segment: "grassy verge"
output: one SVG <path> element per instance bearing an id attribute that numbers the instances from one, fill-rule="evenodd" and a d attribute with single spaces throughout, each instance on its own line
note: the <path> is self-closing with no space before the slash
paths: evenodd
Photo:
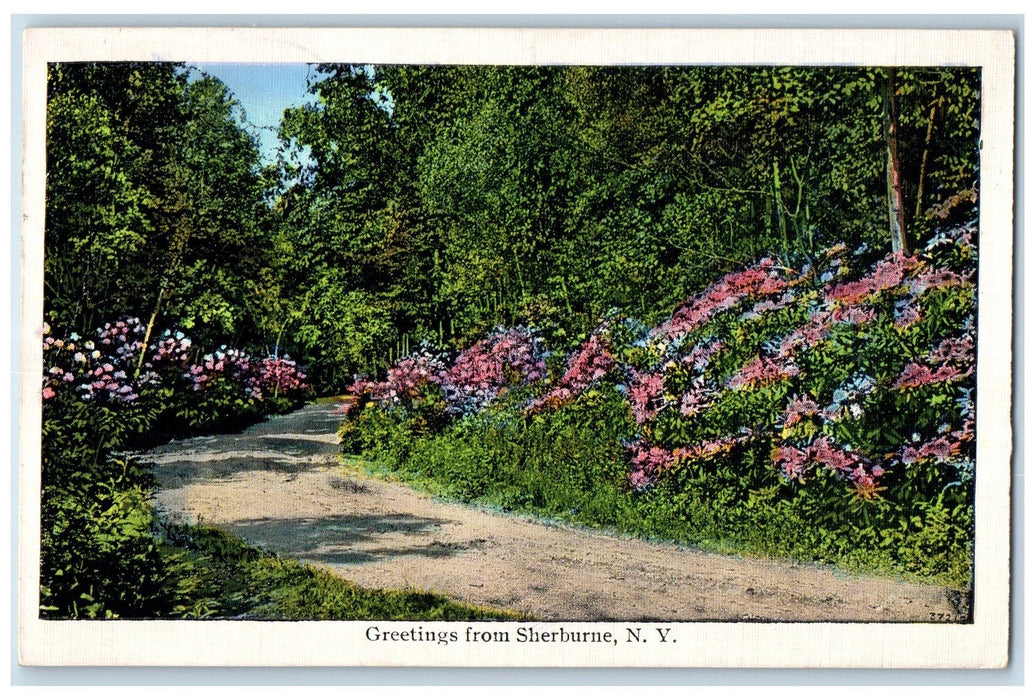
<path id="1" fill-rule="evenodd" d="M 259 550 L 233 536 L 212 528 L 193 526 L 175 526 L 167 532 L 165 556 L 174 562 L 181 598 L 177 611 L 187 618 L 266 620 L 514 620 L 524 618 L 515 612 L 465 604 L 435 593 L 407 590 L 376 590 L 364 589 L 324 571 Z"/>
<path id="2" fill-rule="evenodd" d="M 339 404 L 349 396 L 343 394 L 339 394 L 337 395 L 319 396 L 312 402 L 318 405 L 332 405 Z"/>

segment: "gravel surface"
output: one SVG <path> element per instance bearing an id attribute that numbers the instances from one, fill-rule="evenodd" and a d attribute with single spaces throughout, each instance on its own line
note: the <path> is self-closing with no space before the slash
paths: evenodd
<path id="1" fill-rule="evenodd" d="M 292 414 L 271 419 L 239 433 L 175 441 L 146 453 L 160 483 L 156 501 L 171 519 L 205 523 L 238 535 L 247 542 L 327 569 L 366 588 L 407 588 L 436 591 L 463 601 L 521 611 L 541 620 L 572 621 L 708 620 L 839 621 L 950 621 L 962 619 L 955 594 L 947 589 L 873 577 L 846 575 L 830 568 L 779 561 L 726 557 L 672 545 L 619 537 L 441 501 L 401 484 L 372 477 L 340 460 L 335 432 L 340 419 L 331 405 L 310 405 Z"/>

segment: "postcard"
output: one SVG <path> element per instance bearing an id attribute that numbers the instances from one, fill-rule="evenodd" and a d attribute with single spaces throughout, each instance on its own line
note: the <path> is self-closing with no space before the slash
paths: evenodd
<path id="1" fill-rule="evenodd" d="M 31 28 L 24 33 L 18 625 L 19 663 L 34 666 L 321 666 L 825 668 L 1001 668 L 1008 662 L 1010 569 L 1014 38 L 1009 31 L 720 29 L 172 28 Z"/>

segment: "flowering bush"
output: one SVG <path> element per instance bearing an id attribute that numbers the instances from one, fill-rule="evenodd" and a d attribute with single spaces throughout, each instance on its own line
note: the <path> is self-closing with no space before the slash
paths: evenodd
<path id="1" fill-rule="evenodd" d="M 631 485 L 638 490 L 646 489 L 655 481 L 662 472 L 669 468 L 675 458 L 673 452 L 657 446 L 645 444 L 641 439 L 628 444 L 628 448 L 632 469 L 629 478 Z"/>
<path id="2" fill-rule="evenodd" d="M 45 363 L 42 393 L 45 400 L 54 398 L 58 391 L 69 388 L 85 401 L 115 401 L 129 403 L 137 400 L 141 386 L 154 380 L 156 376 L 150 371 L 139 379 L 135 376 L 134 363 L 143 348 L 144 328 L 137 319 L 127 319 L 108 324 L 97 330 L 95 338 L 84 339 L 74 332 L 66 338 L 53 337 L 48 323 L 43 326 L 43 347 Z"/>
<path id="3" fill-rule="evenodd" d="M 400 404 L 417 398 L 423 385 L 428 384 L 441 385 L 446 369 L 443 357 L 432 353 L 425 347 L 408 357 L 402 359 L 389 369 L 385 380 L 381 383 L 359 378 L 348 390 L 356 396 L 368 395 L 371 401 L 383 406 Z M 349 403 L 345 408 L 350 409 L 355 404 Z"/>
<path id="4" fill-rule="evenodd" d="M 106 324 L 85 338 L 73 333 L 62 337 L 45 324 L 42 329 L 43 375 L 41 566 L 41 614 L 50 617 L 140 617 L 173 614 L 183 592 L 175 558 L 170 559 L 158 539 L 149 503 L 149 472 L 130 457 L 116 454 L 154 439 L 157 433 L 189 432 L 239 426 L 268 413 L 287 408 L 307 396 L 306 377 L 289 358 L 251 358 L 246 353 L 225 348 L 203 355 L 183 333 L 167 332 L 145 345 L 145 329 L 138 319 L 128 318 Z"/>
<path id="5" fill-rule="evenodd" d="M 242 351 L 223 347 L 213 353 L 201 355 L 182 332 L 167 331 L 146 347 L 144 343 L 145 327 L 134 317 L 104 324 L 90 339 L 71 332 L 66 338 L 53 336 L 48 323 L 42 329 L 45 364 L 42 391 L 44 402 L 52 400 L 61 392 L 72 392 L 79 401 L 106 404 L 132 404 L 144 394 L 156 395 L 159 388 L 188 385 L 195 394 L 204 392 L 221 380 L 229 381 L 239 392 L 241 399 L 260 402 L 266 398 L 296 400 L 306 395 L 309 390 L 305 375 L 289 357 L 254 359 Z M 197 397 L 185 396 L 183 401 L 196 403 Z"/>
<path id="6" fill-rule="evenodd" d="M 828 252 L 826 266 L 789 273 L 768 260 L 739 273 L 731 273 L 677 309 L 669 319 L 646 331 L 639 344 L 653 348 L 653 353 L 639 356 L 639 366 L 625 366 L 623 389 L 639 433 L 630 452 L 630 484 L 638 491 L 690 463 L 699 464 L 750 443 L 765 448 L 778 475 L 792 482 L 803 483 L 820 468 L 839 478 L 856 498 L 879 499 L 883 480 L 909 459 L 967 455 L 974 425 L 958 407 L 915 421 L 916 411 L 895 403 L 891 395 L 931 386 L 946 394 L 968 389 L 975 362 L 972 269 L 942 267 L 932 249 L 908 256 L 895 252 L 853 279 L 842 248 Z M 937 423 L 945 434 L 917 447 L 903 447 L 896 436 Z M 965 248 L 971 245 L 970 230 L 936 240 L 932 248 Z M 955 259 L 974 259 L 955 250 Z M 955 473 L 942 486 L 958 479 Z"/>
<path id="7" fill-rule="evenodd" d="M 463 497 L 492 492 L 503 503 L 522 502 L 515 494 L 543 493 L 542 502 L 559 502 L 561 492 L 578 503 L 595 502 L 592 519 L 577 506 L 551 511 L 593 520 L 636 516 L 624 526 L 638 532 L 645 526 L 676 537 L 738 538 L 748 531 L 769 542 L 764 549 L 837 559 L 852 550 L 854 556 L 890 557 L 904 570 L 951 575 L 957 583 L 969 576 L 967 553 L 973 534 L 975 307 L 973 230 L 965 228 L 938 235 L 927 248 L 910 255 L 895 253 L 866 265 L 865 251 L 836 246 L 796 271 L 768 259 L 721 278 L 653 327 L 613 316 L 599 326 L 549 378 L 541 359 L 546 354 L 527 332 L 500 331 L 461 353 L 451 365 L 442 356 L 409 357 L 390 370 L 385 381 L 358 386 L 384 414 L 368 421 L 368 440 L 349 443 L 425 478 L 429 469 L 441 469 L 447 484 L 467 483 Z M 442 422 L 438 434 L 407 432 L 388 418 L 393 412 L 402 416 L 430 395 L 456 423 Z M 610 466 L 623 463 L 624 492 L 630 500 L 617 505 L 604 491 L 622 488 Z M 565 481 L 554 488 L 527 483 L 527 472 Z M 507 388 L 519 386 L 526 391 L 486 412 Z M 476 450 L 504 440 L 508 442 L 489 458 Z M 579 470 L 606 475 L 607 482 L 587 483 Z M 587 439 L 594 431 L 612 441 L 616 450 Z M 561 438 L 592 446 L 593 452 L 575 452 Z M 619 510 L 604 517 L 601 502 Z"/>
<path id="8" fill-rule="evenodd" d="M 366 397 L 366 401 L 355 399 L 346 404 L 346 415 L 356 403 L 368 403 L 384 408 L 398 407 L 409 408 L 420 395 L 422 386 L 431 385 L 438 387 L 444 400 L 443 408 L 450 416 L 469 415 L 488 406 L 501 394 L 509 389 L 534 385 L 546 377 L 545 349 L 541 337 L 531 329 L 519 327 L 510 329 L 499 329 L 483 340 L 464 350 L 448 365 L 444 355 L 431 353 L 426 347 L 392 365 L 381 383 L 361 378 L 348 389 L 354 397 Z"/>
<path id="9" fill-rule="evenodd" d="M 672 340 L 701 327 L 719 313 L 737 307 L 744 299 L 759 296 L 770 296 L 783 292 L 789 284 L 781 275 L 784 271 L 772 258 L 766 258 L 754 266 L 742 271 L 728 274 L 680 307 L 669 319 L 651 331 L 651 336 L 667 340 Z"/>
<path id="10" fill-rule="evenodd" d="M 538 382 L 546 377 L 545 351 L 541 338 L 529 328 L 499 329 L 485 339 L 462 351 L 443 375 L 441 385 L 451 413 L 468 414 L 486 407 L 502 392 L 511 387 L 529 386 Z"/>
<path id="11" fill-rule="evenodd" d="M 610 342 L 606 337 L 607 323 L 605 322 L 592 333 L 569 358 L 565 372 L 545 394 L 530 401 L 527 411 L 533 413 L 547 407 L 556 409 L 575 400 L 592 386 L 600 382 L 614 369 L 616 362 L 609 348 Z"/>

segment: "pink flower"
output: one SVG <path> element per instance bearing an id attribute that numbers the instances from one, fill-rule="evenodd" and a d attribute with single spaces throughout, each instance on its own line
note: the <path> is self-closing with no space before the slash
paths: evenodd
<path id="1" fill-rule="evenodd" d="M 769 385 L 798 374 L 800 370 L 790 361 L 779 363 L 770 358 L 760 354 L 750 361 L 735 375 L 729 381 L 730 388 L 753 387 L 760 387 Z"/>
<path id="2" fill-rule="evenodd" d="M 568 360 L 566 371 L 555 387 L 542 397 L 532 402 L 526 410 L 533 412 L 545 406 L 556 408 L 573 401 L 591 386 L 606 376 L 615 367 L 615 361 L 610 352 L 605 341 L 594 332 Z"/>
<path id="3" fill-rule="evenodd" d="M 664 381 L 662 372 L 639 372 L 633 368 L 628 388 L 628 398 L 634 418 L 638 425 L 642 425 L 653 419 L 664 406 Z"/>
<path id="4" fill-rule="evenodd" d="M 684 448 L 676 448 L 673 452 L 675 458 L 681 461 L 701 461 L 711 459 L 719 455 L 729 454 L 732 448 L 749 437 L 750 433 L 736 436 L 727 436 L 720 438 L 706 441 Z"/>
<path id="5" fill-rule="evenodd" d="M 911 304 L 896 310 L 894 324 L 897 328 L 906 328 L 918 322 L 921 318 L 920 310 L 915 305 Z"/>
<path id="6" fill-rule="evenodd" d="M 810 458 L 808 452 L 799 449 L 792 446 L 783 445 L 776 448 L 773 452 L 773 459 L 774 463 L 788 478 L 801 480 L 806 474 L 810 466 Z"/>
<path id="7" fill-rule="evenodd" d="M 820 311 L 813 314 L 807 323 L 784 337 L 780 344 L 779 351 L 779 357 L 789 357 L 797 351 L 814 347 L 831 331 L 832 313 L 827 311 Z"/>
<path id="8" fill-rule="evenodd" d="M 969 282 L 968 276 L 959 274 L 946 269 L 936 268 L 927 268 L 916 277 L 916 293 L 918 294 L 929 289 L 953 287 L 961 287 L 967 285 Z"/>
<path id="9" fill-rule="evenodd" d="M 784 428 L 790 428 L 804 418 L 810 417 L 816 415 L 820 412 L 820 407 L 809 395 L 801 398 L 796 398 L 789 403 L 785 411 L 785 415 Z"/>
<path id="10" fill-rule="evenodd" d="M 867 472 L 864 467 L 861 466 L 854 469 L 850 476 L 851 481 L 860 486 L 871 487 L 875 485 L 876 483 L 873 475 Z"/>
<path id="11" fill-rule="evenodd" d="M 831 320 L 836 323 L 845 323 L 851 325 L 862 325 L 871 321 L 876 317 L 876 311 L 861 304 L 852 304 L 836 307 L 831 314 Z"/>
<path id="12" fill-rule="evenodd" d="M 703 412 L 712 405 L 712 401 L 715 391 L 703 385 L 696 385 L 692 387 L 681 397 L 679 409 L 681 414 L 687 417 L 692 417 Z"/>
<path id="13" fill-rule="evenodd" d="M 784 291 L 788 284 L 778 277 L 776 261 L 768 258 L 745 270 L 728 274 L 719 280 L 710 287 L 686 302 L 665 322 L 650 332 L 652 336 L 673 340 L 688 332 L 701 327 L 717 314 L 735 307 L 743 300 L 751 296 L 773 294 Z"/>
<path id="14" fill-rule="evenodd" d="M 827 290 L 825 298 L 828 303 L 838 301 L 850 304 L 855 304 L 874 294 L 896 287 L 902 284 L 907 273 L 919 265 L 919 260 L 913 256 L 907 256 L 901 251 L 897 251 L 877 264 L 870 274 L 857 280 L 837 285 Z"/>
<path id="15" fill-rule="evenodd" d="M 671 466 L 674 460 L 673 453 L 663 448 L 645 443 L 640 439 L 625 448 L 631 455 L 632 468 L 629 475 L 629 481 L 635 490 L 644 490 L 656 481 L 660 474 Z"/>
<path id="16" fill-rule="evenodd" d="M 964 430 L 952 433 L 952 439 L 948 436 L 939 436 L 925 443 L 904 446 L 899 452 L 899 458 L 903 464 L 909 465 L 927 459 L 934 459 L 944 461 L 953 459 L 963 454 L 965 450 L 964 445 L 973 440 L 973 435 Z"/>
<path id="17" fill-rule="evenodd" d="M 942 341 L 936 349 L 916 361 L 908 363 L 894 383 L 894 388 L 905 390 L 932 384 L 949 382 L 965 378 L 973 373 L 975 357 L 973 337 L 966 335 L 960 338 L 948 338 Z"/>
<path id="18" fill-rule="evenodd" d="M 815 441 L 809 448 L 810 457 L 818 463 L 824 464 L 833 470 L 844 474 L 851 473 L 862 461 L 860 455 L 846 450 L 836 445 L 828 437 L 824 436 Z"/>
<path id="19" fill-rule="evenodd" d="M 947 363 L 953 362 L 968 365 L 974 362 L 975 347 L 973 337 L 968 335 L 959 338 L 949 337 L 942 341 L 937 348 L 927 356 L 932 362 Z"/>

